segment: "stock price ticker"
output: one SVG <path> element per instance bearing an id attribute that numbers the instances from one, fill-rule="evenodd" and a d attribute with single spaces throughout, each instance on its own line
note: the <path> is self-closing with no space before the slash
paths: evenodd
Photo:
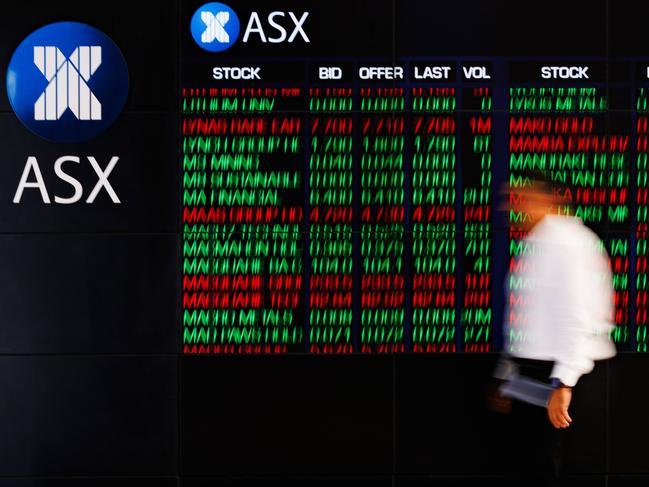
<path id="1" fill-rule="evenodd" d="M 604 61 L 596 59 L 472 58 L 408 58 L 385 61 L 358 58 L 320 59 L 306 56 L 239 58 L 195 55 L 185 65 L 181 96 L 182 238 L 182 340 L 185 354 L 350 353 L 483 353 L 501 350 L 504 306 L 520 299 L 515 290 L 526 283 L 513 279 L 510 292 L 505 290 L 505 276 L 521 269 L 520 256 L 529 251 L 523 240 L 525 214 L 498 210 L 513 195 L 500 195 L 504 182 L 514 186 L 530 184 L 521 173 L 531 168 L 546 171 L 572 203 L 572 213 L 597 233 L 610 260 L 615 302 L 613 339 L 620 350 L 647 352 L 649 252 L 649 77 L 647 65 L 632 59 L 619 61 L 614 78 L 608 76 Z M 509 340 L 526 340 L 514 327 Z M 238 19 L 242 33 L 249 21 Z M 305 24 L 302 40 L 311 35 Z"/>

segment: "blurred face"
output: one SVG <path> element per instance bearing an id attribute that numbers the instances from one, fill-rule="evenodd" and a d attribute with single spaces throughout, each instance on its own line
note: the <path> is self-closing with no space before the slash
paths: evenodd
<path id="1" fill-rule="evenodd" d="M 541 189 L 536 189 L 530 186 L 512 186 L 505 184 L 501 193 L 501 199 L 502 203 L 500 209 L 508 212 L 511 221 L 515 215 L 522 214 L 523 218 L 516 218 L 516 226 L 526 230 L 531 229 L 544 216 L 550 212 L 555 202 L 553 197 Z"/>

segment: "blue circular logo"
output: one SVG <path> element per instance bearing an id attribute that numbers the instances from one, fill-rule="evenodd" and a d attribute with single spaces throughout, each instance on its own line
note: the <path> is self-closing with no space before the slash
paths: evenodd
<path id="1" fill-rule="evenodd" d="M 127 99 L 129 79 L 127 65 L 117 45 L 101 31 L 86 24 L 74 22 L 57 22 L 38 29 L 25 38 L 13 54 L 8 67 L 6 80 L 8 97 L 14 111 L 23 124 L 38 136 L 57 142 L 77 142 L 95 137 L 107 129 L 119 115 Z"/>
<path id="2" fill-rule="evenodd" d="M 240 29 L 240 25 L 239 20 L 235 12 L 229 7 L 221 3 L 213 2 L 204 5 L 195 11 L 191 21 L 191 33 L 196 43 L 202 48 L 208 51 L 215 52 L 221 52 L 231 47 L 236 41 L 238 37 Z"/>

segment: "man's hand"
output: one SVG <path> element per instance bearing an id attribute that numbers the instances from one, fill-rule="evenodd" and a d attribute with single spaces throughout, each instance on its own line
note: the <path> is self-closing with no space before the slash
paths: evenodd
<path id="1" fill-rule="evenodd" d="M 572 392 L 571 388 L 561 387 L 552 392 L 547 406 L 548 416 L 551 423 L 555 428 L 567 428 L 572 421 L 568 413 L 568 408 L 570 404 L 572 396 Z"/>

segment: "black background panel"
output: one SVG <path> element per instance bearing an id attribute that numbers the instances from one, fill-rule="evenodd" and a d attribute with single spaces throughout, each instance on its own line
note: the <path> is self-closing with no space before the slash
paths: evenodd
<path id="1" fill-rule="evenodd" d="M 40 235 L 0 235 L 0 266 L 4 271 L 1 279 L 0 308 L 4 317 L 0 335 L 0 352 L 16 354 L 71 353 L 175 353 L 177 349 L 177 298 L 174 287 L 177 277 L 178 244 L 175 235 L 87 235 L 68 234 Z"/>
<path id="2" fill-rule="evenodd" d="M 183 357 L 181 369 L 183 412 L 181 421 L 182 441 L 182 471 L 184 475 L 305 474 L 334 475 L 375 473 L 390 474 L 392 467 L 392 361 L 391 357 L 261 356 L 233 356 L 213 358 Z"/>
<path id="3" fill-rule="evenodd" d="M 82 356 L 52 357 L 14 356 L 0 358 L 0 377 L 3 454 L 0 458 L 0 470 L 3 476 L 76 476 L 101 475 L 108 476 L 173 475 L 176 471 L 177 440 L 176 393 L 176 364 L 174 358 L 136 357 L 96 357 Z"/>

